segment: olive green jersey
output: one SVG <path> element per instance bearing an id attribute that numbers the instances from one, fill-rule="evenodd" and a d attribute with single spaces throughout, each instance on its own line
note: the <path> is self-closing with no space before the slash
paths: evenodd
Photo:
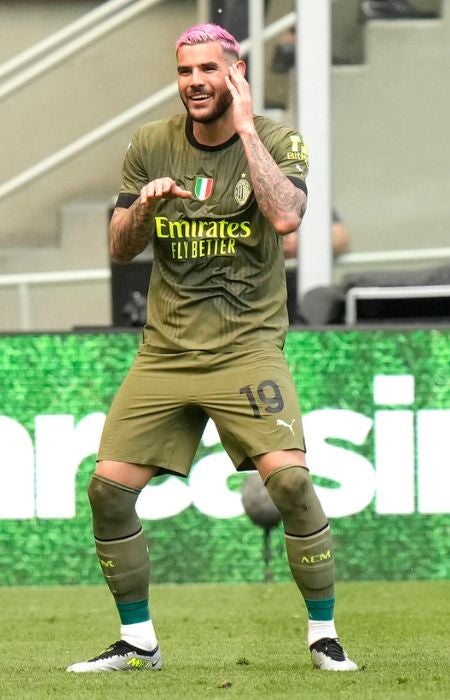
<path id="1" fill-rule="evenodd" d="M 134 135 L 124 161 L 121 191 L 116 206 L 129 206 L 145 184 L 157 178 L 170 177 L 181 187 L 194 193 L 192 199 L 159 200 L 152 214 L 149 235 L 153 241 L 154 261 L 149 288 L 147 318 L 142 341 L 156 351 L 232 351 L 237 349 L 273 346 L 282 347 L 287 330 L 286 289 L 282 239 L 258 208 L 241 139 L 237 134 L 221 146 L 208 147 L 198 143 L 194 138 L 191 119 L 186 114 L 143 125 Z M 282 171 L 297 186 L 306 191 L 307 155 L 302 138 L 296 131 L 280 125 L 264 117 L 255 116 L 255 125 L 261 140 Z"/>

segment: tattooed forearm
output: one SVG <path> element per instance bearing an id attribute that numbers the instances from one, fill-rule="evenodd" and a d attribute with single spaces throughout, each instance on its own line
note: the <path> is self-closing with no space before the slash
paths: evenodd
<path id="1" fill-rule="evenodd" d="M 118 262 L 123 263 L 127 263 L 144 250 L 150 239 L 150 233 L 148 212 L 139 204 L 137 199 L 129 209 L 121 208 L 115 209 L 111 220 L 109 231 L 111 257 Z"/>
<path id="2" fill-rule="evenodd" d="M 249 136 L 243 140 L 252 179 L 253 187 L 258 204 L 263 214 L 273 225 L 279 233 L 287 233 L 297 229 L 300 223 L 306 208 L 306 195 L 291 182 L 287 178 L 281 171 L 259 138 L 256 133 Z"/>

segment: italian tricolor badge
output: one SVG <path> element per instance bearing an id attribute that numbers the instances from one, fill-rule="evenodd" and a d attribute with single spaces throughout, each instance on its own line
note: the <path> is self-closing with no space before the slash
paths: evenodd
<path id="1" fill-rule="evenodd" d="M 212 192 L 214 184 L 214 180 L 212 178 L 196 177 L 194 188 L 194 192 L 197 198 L 202 201 L 208 199 Z"/>

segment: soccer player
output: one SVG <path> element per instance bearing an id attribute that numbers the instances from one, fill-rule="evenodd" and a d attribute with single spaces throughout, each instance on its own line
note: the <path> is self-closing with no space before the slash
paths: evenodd
<path id="1" fill-rule="evenodd" d="M 143 125 L 134 135 L 125 157 L 121 188 L 110 225 L 110 247 L 113 258 L 126 264 L 153 241 L 154 259 L 148 297 L 148 317 L 139 351 L 108 412 L 99 450 L 97 467 L 89 486 L 96 551 L 120 618 L 120 640 L 89 661 L 73 664 L 66 670 L 74 672 L 161 669 L 162 659 L 148 606 L 149 562 L 146 540 L 134 506 L 139 493 L 154 476 L 166 473 L 187 476 L 208 418 L 215 422 L 224 447 L 238 471 L 256 467 L 282 517 L 289 564 L 308 611 L 308 642 L 314 668 L 342 671 L 357 669 L 342 648 L 334 624 L 334 562 L 330 529 L 306 468 L 304 439 L 296 391 L 282 350 L 288 326 L 282 237 L 298 228 L 306 207 L 307 152 L 300 133 L 253 114 L 251 94 L 236 39 L 219 25 L 205 24 L 186 29 L 176 44 L 179 93 L 187 113 Z"/>

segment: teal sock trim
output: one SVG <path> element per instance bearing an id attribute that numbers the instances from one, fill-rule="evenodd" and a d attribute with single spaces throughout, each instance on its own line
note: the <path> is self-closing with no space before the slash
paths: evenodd
<path id="1" fill-rule="evenodd" d="M 308 619 L 322 621 L 331 621 L 334 617 L 334 612 L 335 598 L 333 597 L 321 600 L 304 600 L 308 611 Z"/>
<path id="2" fill-rule="evenodd" d="M 120 618 L 122 624 L 132 624 L 146 621 L 150 619 L 149 605 L 147 599 L 144 600 L 126 603 L 116 603 Z"/>

